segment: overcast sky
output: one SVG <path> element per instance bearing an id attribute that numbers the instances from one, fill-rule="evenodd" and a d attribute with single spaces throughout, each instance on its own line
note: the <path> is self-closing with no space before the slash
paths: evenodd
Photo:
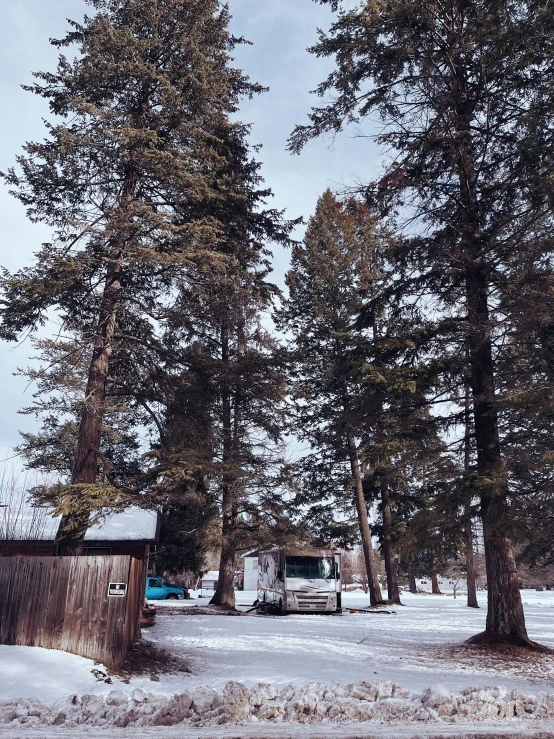
<path id="1" fill-rule="evenodd" d="M 253 124 L 252 143 L 264 146 L 257 158 L 263 162 L 262 174 L 275 195 L 272 205 L 286 209 L 288 218 L 309 217 L 319 196 L 327 186 L 338 190 L 359 179 L 369 180 L 380 166 L 381 158 L 367 139 L 345 136 L 333 142 L 319 141 L 309 144 L 300 156 L 292 156 L 285 151 L 286 141 L 295 124 L 305 122 L 307 112 L 316 99 L 310 92 L 329 72 L 331 61 L 317 59 L 305 50 L 316 41 L 318 27 L 328 29 L 332 17 L 329 9 L 309 0 L 230 0 L 233 32 L 249 39 L 254 44 L 236 49 L 236 65 L 241 67 L 255 80 L 270 88 L 269 92 L 244 105 L 240 119 Z M 20 85 L 30 83 L 32 70 L 53 71 L 58 55 L 47 39 L 64 36 L 67 18 L 80 20 L 86 9 L 83 0 L 18 0 L 4 4 L 0 32 L 0 98 L 2 105 L 0 140 L 0 171 L 12 165 L 24 142 L 44 138 L 42 118 L 48 115 L 47 106 L 43 100 L 21 89 Z M 18 429 L 29 430 L 34 426 L 31 417 L 18 415 L 17 410 L 31 402 L 33 389 L 21 378 L 11 376 L 17 366 L 25 365 L 32 351 L 30 344 L 26 342 L 17 347 L 2 343 L 0 357 L 0 460 L 19 440 Z M 45 228 L 27 221 L 22 206 L 8 194 L 5 185 L 0 184 L 0 217 L 1 221 L 0 264 L 12 271 L 31 264 L 33 254 L 47 235 Z M 288 253 L 275 253 L 275 280 L 280 283 L 287 268 Z"/>

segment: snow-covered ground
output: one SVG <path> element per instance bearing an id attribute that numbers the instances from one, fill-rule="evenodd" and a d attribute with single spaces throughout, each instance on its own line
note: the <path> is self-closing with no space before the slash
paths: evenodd
<path id="1" fill-rule="evenodd" d="M 465 599 L 441 596 L 403 594 L 404 607 L 395 607 L 395 614 L 371 614 L 260 616 L 218 619 L 216 624 L 207 616 L 176 617 L 159 614 L 156 627 L 144 635 L 158 644 L 189 657 L 194 676 L 189 678 L 190 684 L 208 683 L 220 690 L 229 679 L 239 680 L 249 686 L 263 680 L 280 686 L 290 682 L 304 684 L 314 680 L 350 683 L 358 680 L 391 680 L 413 690 L 420 690 L 438 681 L 455 690 L 474 685 L 498 684 L 498 671 L 489 663 L 470 656 L 460 661 L 451 657 L 451 647 L 484 630 L 486 614 L 486 592 L 478 595 L 483 608 L 470 610 L 465 604 Z M 529 635 L 533 640 L 554 648 L 554 592 L 523 591 Z M 502 675 L 502 685 L 521 690 L 537 690 L 546 683 L 554 687 L 554 662 L 551 675 L 542 672 L 518 677 L 522 665 L 514 665 L 512 674 Z M 343 594 L 343 606 L 353 608 L 367 606 L 367 597 L 361 592 Z M 250 607 L 256 593 L 238 592 L 237 602 Z M 183 608 L 209 602 L 204 599 L 177 602 Z"/>
<path id="2" fill-rule="evenodd" d="M 2 702 L 19 697 L 36 698 L 43 702 L 53 702 L 65 698 L 71 694 L 81 694 L 94 691 L 98 684 L 98 680 L 91 671 L 96 668 L 92 660 L 60 651 L 32 647 L 0 645 L 0 713 Z"/>
<path id="3" fill-rule="evenodd" d="M 148 737 L 152 724 L 165 727 L 184 720 L 179 737 L 187 725 L 195 727 L 192 736 L 297 737 L 295 725 L 304 737 L 331 736 L 337 722 L 341 722 L 340 738 L 349 736 L 349 722 L 357 721 L 351 736 L 469 736 L 463 727 L 471 720 L 471 736 L 483 731 L 519 732 L 518 737 L 541 730 L 543 737 L 554 736 L 554 657 L 499 659 L 480 655 L 462 645 L 463 640 L 484 629 L 486 593 L 479 594 L 483 609 L 468 609 L 462 597 L 403 594 L 404 606 L 389 614 L 291 615 L 283 617 L 250 614 L 237 617 L 187 614 L 190 607 L 208 605 L 208 599 L 162 602 L 155 626 L 143 632 L 145 639 L 185 660 L 192 672 L 161 674 L 158 681 L 141 675 L 126 681 L 113 675 L 111 685 L 97 679 L 90 660 L 58 652 L 34 648 L 0 646 L 0 733 L 4 736 L 69 736 L 72 729 L 86 722 L 89 739 L 115 735 L 106 732 L 108 726 L 141 726 L 141 733 Z M 522 591 L 530 639 L 554 648 L 554 592 Z M 363 592 L 343 594 L 343 606 L 355 608 L 368 605 Z M 255 593 L 238 592 L 237 599 L 243 612 L 253 603 Z M 227 733 L 226 724 L 242 720 L 241 733 Z M 17 698 L 36 699 L 26 703 Z"/>

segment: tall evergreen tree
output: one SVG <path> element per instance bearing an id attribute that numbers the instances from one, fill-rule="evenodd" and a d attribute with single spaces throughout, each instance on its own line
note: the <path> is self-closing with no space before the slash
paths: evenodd
<path id="1" fill-rule="evenodd" d="M 310 220 L 303 244 L 293 248 L 291 266 L 286 278 L 289 294 L 278 314 L 278 326 L 290 333 L 292 338 L 293 388 L 295 400 L 295 433 L 315 451 L 304 463 L 304 484 L 315 489 L 316 502 L 328 498 L 336 504 L 336 491 L 322 489 L 336 486 L 347 485 L 355 506 L 367 573 L 371 605 L 382 602 L 380 587 L 376 574 L 360 459 L 359 440 L 364 435 L 359 399 L 361 388 L 360 366 L 364 361 L 350 337 L 350 333 L 364 303 L 371 296 L 374 280 L 375 256 L 380 238 L 374 219 L 355 203 L 341 204 L 328 189 L 318 201 L 315 214 Z M 350 482 L 345 475 L 345 463 L 350 467 Z M 331 477 L 328 472 L 334 467 L 338 468 Z"/>
<path id="2" fill-rule="evenodd" d="M 395 242 L 365 205 L 353 198 L 341 202 L 328 190 L 319 200 L 315 215 L 310 221 L 303 246 L 294 248 L 288 280 L 290 294 L 278 318 L 293 339 L 293 388 L 296 395 L 296 433 L 314 449 L 301 463 L 302 494 L 298 502 L 311 504 L 311 518 L 317 518 L 329 537 L 347 544 L 349 534 L 347 505 L 339 493 L 353 486 L 366 562 L 371 551 L 371 533 L 366 511 L 367 503 L 376 503 L 377 520 L 371 528 L 379 535 L 387 576 L 388 597 L 391 602 L 400 603 L 394 546 L 405 520 L 414 507 L 413 498 L 421 484 L 424 465 L 439 455 L 440 445 L 422 393 L 426 376 L 419 371 L 417 353 L 413 351 L 411 311 L 399 308 L 388 299 L 393 279 L 387 257 Z M 378 601 L 376 587 L 369 599 Z M 345 463 L 351 468 L 347 477 Z"/>
<path id="3" fill-rule="evenodd" d="M 234 607 L 234 576 L 238 551 L 249 548 L 250 522 L 277 513 L 277 520 L 283 523 L 275 495 L 281 484 L 284 381 L 282 352 L 263 325 L 263 318 L 279 290 L 267 280 L 270 269 L 270 242 L 288 244 L 293 222 L 284 221 L 281 213 L 264 206 L 270 191 L 262 189 L 258 163 L 248 160 L 248 150 L 241 138 L 237 138 L 234 151 L 227 164 L 227 174 L 234 198 L 222 197 L 218 213 L 219 231 L 216 248 L 222 260 L 194 265 L 177 285 L 174 298 L 167 311 L 167 321 L 162 341 L 167 354 L 163 367 L 162 395 L 166 410 L 161 421 L 160 466 L 150 471 L 150 476 L 163 479 L 155 488 L 163 493 L 166 481 L 188 475 L 192 480 L 202 477 L 202 486 L 210 504 L 219 504 L 221 523 L 218 545 L 221 551 L 218 583 L 213 602 L 226 607 Z"/>
<path id="4" fill-rule="evenodd" d="M 377 138 L 396 153 L 383 179 L 367 192 L 373 201 L 410 219 L 415 234 L 405 255 L 413 298 L 424 299 L 443 339 L 439 352 L 444 359 L 456 354 L 459 374 L 467 346 L 476 451 L 476 487 L 484 531 L 488 602 L 486 630 L 478 640 L 509 640 L 529 645 L 510 535 L 513 525 L 506 461 L 502 453 L 502 415 L 499 408 L 501 354 L 503 346 L 497 328 L 501 322 L 510 325 L 521 306 L 514 284 L 529 284 L 535 263 L 548 258 L 552 225 L 551 174 L 554 162 L 552 127 L 553 20 L 549 7 L 533 1 L 519 3 L 454 0 L 421 3 L 365 0 L 353 8 L 342 8 L 328 35 L 322 33 L 314 53 L 336 58 L 336 68 L 318 90 L 321 95 L 334 94 L 334 101 L 312 111 L 310 126 L 296 128 L 291 145 L 297 151 L 310 137 L 341 130 L 348 122 L 358 122 L 377 112 L 385 127 Z M 342 4 L 337 0 L 321 0 L 337 10 Z"/>
<path id="5" fill-rule="evenodd" d="M 260 90 L 230 65 L 229 52 L 234 42 L 228 31 L 228 11 L 215 0 L 88 0 L 97 13 L 72 26 L 65 39 L 51 42 L 59 49 L 78 44 L 79 56 L 71 62 L 61 54 L 56 73 L 38 73 L 30 91 L 47 99 L 56 122 L 46 124 L 47 138 L 41 143 L 28 143 L 16 169 L 4 175 L 15 196 L 27 207 L 28 218 L 53 227 L 53 242 L 43 245 L 32 268 L 3 276 L 2 338 L 11 340 L 44 324 L 53 308 L 67 331 L 75 329 L 85 336 L 91 353 L 70 486 L 59 503 L 63 513 L 55 550 L 60 554 L 78 553 L 88 524 L 89 503 L 96 495 L 102 427 L 114 348 L 125 342 L 129 347 L 150 346 L 176 281 L 183 281 L 189 267 L 227 259 L 215 246 L 221 234 L 219 218 L 223 209 L 229 212 L 233 200 L 242 202 L 246 193 L 234 191 L 228 165 L 248 133 L 243 125 L 230 122 L 241 97 Z"/>
<path id="6" fill-rule="evenodd" d="M 202 366 L 202 372 L 209 376 L 213 403 L 210 408 L 212 456 L 209 484 L 219 500 L 221 515 L 221 551 L 218 584 L 212 602 L 217 605 L 235 607 L 234 576 L 239 550 L 248 548 L 249 519 L 265 508 L 271 509 L 271 498 L 279 484 L 283 450 L 280 443 L 284 422 L 284 402 L 285 384 L 283 354 L 261 323 L 263 314 L 268 308 L 273 292 L 265 282 L 263 272 L 256 276 L 251 270 L 257 266 L 251 263 L 238 263 L 235 269 L 215 279 L 211 276 L 204 289 L 197 289 L 186 301 L 191 308 L 195 323 L 194 347 Z M 237 245 L 240 253 L 245 243 Z"/>

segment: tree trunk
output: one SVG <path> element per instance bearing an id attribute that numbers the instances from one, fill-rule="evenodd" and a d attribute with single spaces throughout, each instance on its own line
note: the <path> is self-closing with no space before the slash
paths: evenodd
<path id="1" fill-rule="evenodd" d="M 221 489 L 222 495 L 222 545 L 221 549 L 218 584 L 210 603 L 228 608 L 235 608 L 234 576 L 236 560 L 236 542 L 238 517 L 237 504 L 237 478 L 235 465 L 238 448 L 240 420 L 240 398 L 235 394 L 234 423 L 232 428 L 231 390 L 225 382 L 222 393 L 223 461 L 224 470 Z M 221 332 L 222 350 L 222 362 L 227 372 L 229 361 L 229 329 L 227 324 L 224 320 Z"/>
<path id="2" fill-rule="evenodd" d="M 415 594 L 417 593 L 417 586 L 414 571 L 413 565 L 410 561 L 408 564 L 408 573 L 409 589 L 410 593 Z"/>
<path id="3" fill-rule="evenodd" d="M 467 491 L 464 507 L 464 516 L 465 524 L 464 529 L 465 551 L 466 571 L 467 593 L 467 603 L 468 607 L 479 608 L 476 590 L 476 581 L 473 546 L 473 536 L 471 514 L 471 491 Z M 464 449 L 464 471 L 467 477 L 470 467 L 470 456 L 471 452 L 470 441 L 471 424 L 470 421 L 470 388 L 469 383 L 465 382 L 465 426 Z"/>
<path id="4" fill-rule="evenodd" d="M 470 352 L 478 473 L 483 480 L 488 480 L 481 493 L 481 505 L 487 578 L 488 610 L 487 614 L 486 631 L 489 635 L 502 635 L 528 640 L 512 544 L 505 532 L 509 519 L 504 477 L 502 472 L 497 413 L 494 403 L 494 379 L 491 340 L 483 333 L 488 332 L 488 313 L 485 280 L 478 268 L 467 279 L 470 334 Z"/>
<path id="5" fill-rule="evenodd" d="M 486 632 L 490 634 L 503 635 L 528 641 L 512 543 L 510 539 L 502 533 L 502 526 L 506 520 L 508 513 L 506 499 L 500 498 L 483 501 L 483 521 L 485 533 L 485 557 L 487 580 L 488 608 L 486 626 Z"/>
<path id="6" fill-rule="evenodd" d="M 388 600 L 395 604 L 401 605 L 396 566 L 391 540 L 391 515 L 390 494 L 386 474 L 381 476 L 381 493 L 382 511 L 383 533 L 383 553 L 387 580 Z"/>
<path id="7" fill-rule="evenodd" d="M 468 607 L 479 608 L 476 589 L 476 581 L 473 546 L 473 534 L 470 515 L 466 514 L 466 520 L 464 536 L 465 536 L 465 553 L 467 580 L 467 603 Z"/>
<path id="8" fill-rule="evenodd" d="M 468 349 L 471 372 L 474 424 L 477 453 L 477 471 L 481 482 L 480 491 L 487 579 L 488 607 L 485 635 L 490 636 L 507 636 L 528 641 L 512 545 L 505 533 L 510 518 L 506 497 L 506 484 L 502 468 L 497 409 L 495 403 L 495 382 L 488 303 L 488 266 L 484 260 L 477 183 L 477 174 L 471 140 L 471 111 L 463 70 L 459 70 L 456 79 L 456 109 L 459 157 L 458 161 L 460 189 L 462 245 L 465 262 L 465 280 L 468 329 Z"/>
<path id="9" fill-rule="evenodd" d="M 352 475 L 355 483 L 355 499 L 366 570 L 368 581 L 368 586 L 371 606 L 383 603 L 380 587 L 373 558 L 373 551 L 370 531 L 365 500 L 363 490 L 356 444 L 352 430 L 347 430 L 346 434 Z"/>
<path id="10" fill-rule="evenodd" d="M 382 547 L 387 581 L 387 586 L 388 600 L 393 603 L 401 605 L 396 566 L 391 540 L 392 521 L 391 512 L 390 490 L 386 470 L 386 465 L 380 465 L 380 471 L 379 475 L 381 490 L 381 500 L 383 535 Z M 376 312 L 374 310 L 372 318 L 373 341 L 375 342 L 379 336 L 379 329 Z M 371 281 L 371 291 L 372 299 L 374 299 L 376 289 L 374 280 Z M 382 432 L 381 423 L 378 423 L 380 435 Z"/>
<path id="11" fill-rule="evenodd" d="M 107 268 L 92 356 L 89 368 L 87 384 L 76 449 L 74 467 L 72 472 L 71 485 L 96 485 L 98 476 L 98 458 L 102 456 L 100 450 L 107 384 L 117 313 L 121 297 L 121 281 L 124 263 L 125 243 L 125 235 L 121 233 L 113 238 Z M 90 513 L 89 506 L 80 504 L 78 490 L 70 504 L 71 509 L 62 516 L 58 529 L 53 554 L 60 556 L 81 554 L 84 538 L 89 525 Z M 123 217 L 134 197 L 136 186 L 136 174 L 131 172 L 126 175 L 120 202 L 120 211 Z M 104 475 L 108 472 L 106 459 L 103 459 Z"/>
<path id="12" fill-rule="evenodd" d="M 121 279 L 123 264 L 123 251 L 120 247 L 112 252 L 107 271 L 99 320 L 89 372 L 84 405 L 81 418 L 73 471 L 71 481 L 71 485 L 93 485 L 97 482 L 103 418 L 105 405 L 106 389 L 116 316 L 121 293 Z M 87 506 L 82 507 L 76 499 L 75 506 L 78 512 L 69 511 L 62 516 L 56 537 L 55 554 L 59 556 L 80 554 L 85 534 L 89 524 L 90 511 Z"/>
<path id="13" fill-rule="evenodd" d="M 222 606 L 226 608 L 235 608 L 234 576 L 236 549 L 234 543 L 234 532 L 235 534 L 233 496 L 228 486 L 224 484 L 222 488 L 222 543 L 220 559 L 218 583 L 210 604 Z"/>
<path id="14" fill-rule="evenodd" d="M 441 595 L 442 594 L 439 587 L 438 581 L 438 577 L 436 563 L 434 557 L 433 559 L 431 570 L 432 595 L 433 594 Z"/>

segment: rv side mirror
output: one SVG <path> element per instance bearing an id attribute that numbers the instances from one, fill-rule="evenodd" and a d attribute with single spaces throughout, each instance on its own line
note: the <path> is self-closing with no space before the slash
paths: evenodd
<path id="1" fill-rule="evenodd" d="M 282 570 L 278 570 L 277 573 L 277 579 L 282 580 L 283 580 L 283 572 Z"/>

